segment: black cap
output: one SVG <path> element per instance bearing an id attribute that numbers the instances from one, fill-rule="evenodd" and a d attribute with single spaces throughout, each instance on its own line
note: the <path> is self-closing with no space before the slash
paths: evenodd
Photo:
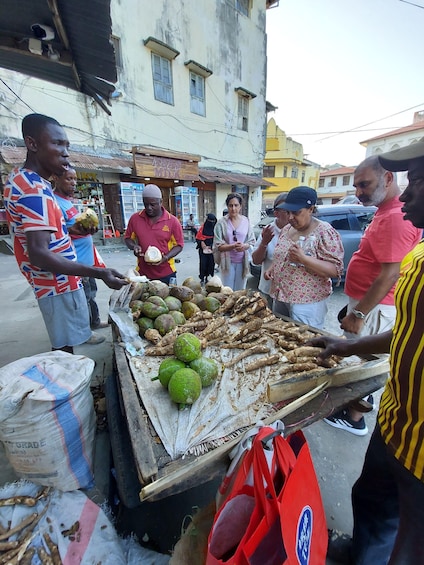
<path id="1" fill-rule="evenodd" d="M 316 205 L 317 199 L 317 194 L 315 190 L 309 187 L 305 186 L 300 186 L 291 190 L 288 194 L 285 201 L 280 204 L 276 206 L 276 209 L 281 209 L 289 211 L 297 211 L 303 208 L 309 208 Z"/>

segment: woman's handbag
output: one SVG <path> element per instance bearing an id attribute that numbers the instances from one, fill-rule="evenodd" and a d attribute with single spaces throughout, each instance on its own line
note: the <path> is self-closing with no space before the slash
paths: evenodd
<path id="1" fill-rule="evenodd" d="M 262 427 L 253 441 L 252 448 L 244 454 L 237 470 L 230 494 L 217 513 L 208 540 L 207 565 L 229 564 L 236 565 L 325 565 L 328 536 L 324 511 L 319 488 L 308 447 L 303 433 L 299 431 L 284 440 L 280 431 L 269 427 Z"/>

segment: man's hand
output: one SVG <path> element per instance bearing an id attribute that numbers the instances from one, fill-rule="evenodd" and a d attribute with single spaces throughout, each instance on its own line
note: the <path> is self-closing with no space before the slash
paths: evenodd
<path id="1" fill-rule="evenodd" d="M 143 257 L 144 255 L 144 254 L 140 245 L 136 244 L 135 244 L 133 248 L 133 252 L 136 257 Z"/>
<path id="2" fill-rule="evenodd" d="M 332 355 L 336 355 L 346 357 L 354 354 L 353 352 L 353 348 L 356 343 L 356 340 L 348 340 L 343 338 L 339 338 L 326 336 L 322 336 L 320 337 L 314 338 L 307 342 L 307 345 L 318 347 L 323 347 L 324 349 L 318 356 L 318 358 L 324 360 Z"/>
<path id="3" fill-rule="evenodd" d="M 344 317 L 341 321 L 340 327 L 344 330 L 351 333 L 355 334 L 359 334 L 363 328 L 364 320 L 356 317 L 351 311 L 347 316 Z"/>
<path id="4" fill-rule="evenodd" d="M 114 269 L 108 268 L 103 269 L 101 278 L 105 283 L 108 287 L 113 289 L 118 290 L 123 286 L 128 284 L 128 282 L 123 275 Z"/>
<path id="5" fill-rule="evenodd" d="M 98 228 L 96 227 L 90 227 L 86 228 L 81 225 L 81 224 L 76 222 L 76 223 L 68 228 L 69 235 L 85 236 L 89 235 L 93 235 L 98 232 Z"/>

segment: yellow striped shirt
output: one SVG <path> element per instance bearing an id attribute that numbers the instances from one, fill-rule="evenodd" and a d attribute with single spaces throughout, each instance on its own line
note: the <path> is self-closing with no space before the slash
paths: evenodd
<path id="1" fill-rule="evenodd" d="M 396 318 L 390 352 L 391 375 L 382 396 L 378 418 L 383 439 L 397 459 L 420 480 L 424 482 L 424 239 L 402 260 L 400 276 L 395 292 Z"/>

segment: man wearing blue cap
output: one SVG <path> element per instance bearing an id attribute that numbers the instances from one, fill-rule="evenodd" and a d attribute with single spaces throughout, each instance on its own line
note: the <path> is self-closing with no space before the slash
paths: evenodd
<path id="1" fill-rule="evenodd" d="M 311 341 L 316 345 L 324 345 L 327 349 L 320 355 L 324 358 L 334 354 L 345 356 L 373 353 L 390 353 L 390 376 L 382 395 L 376 425 L 366 455 L 361 475 L 352 490 L 354 525 L 351 561 L 354 565 L 417 565 L 424 563 L 424 554 L 422 546 L 424 515 L 424 381 L 424 240 L 421 240 L 405 257 L 401 263 L 400 276 L 395 292 L 396 320 L 393 330 L 381 334 L 348 340 L 323 337 Z M 404 220 L 409 220 L 418 228 L 424 228 L 424 141 L 379 156 L 380 163 L 388 171 L 408 170 L 409 185 L 400 198 Z"/>

